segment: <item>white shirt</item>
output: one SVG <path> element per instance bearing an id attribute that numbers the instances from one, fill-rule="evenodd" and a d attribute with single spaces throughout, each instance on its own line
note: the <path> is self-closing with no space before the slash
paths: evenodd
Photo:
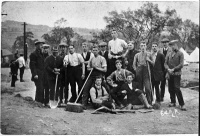
<path id="1" fill-rule="evenodd" d="M 157 55 L 157 51 L 155 54 L 153 51 L 152 56 L 153 62 L 155 63 Z"/>
<path id="2" fill-rule="evenodd" d="M 124 48 L 127 48 L 127 44 L 124 40 L 116 38 L 114 41 L 114 39 L 110 41 L 109 41 L 108 45 L 110 49 L 110 51 L 116 54 L 123 51 Z"/>
<path id="3" fill-rule="evenodd" d="M 25 62 L 24 57 L 21 56 L 16 60 L 19 64 L 19 68 L 23 67 L 24 65 L 25 67 Z"/>
<path id="4" fill-rule="evenodd" d="M 104 57 L 103 57 L 99 55 L 97 57 L 93 57 L 89 62 L 89 66 L 88 64 L 87 66 L 89 70 L 92 66 L 97 66 L 99 68 L 107 67 L 107 63 Z"/>
<path id="5" fill-rule="evenodd" d="M 164 46 L 164 50 L 167 51 L 168 49 L 168 47 L 165 48 Z"/>
<path id="6" fill-rule="evenodd" d="M 80 55 L 82 54 L 76 53 L 70 54 L 69 52 L 69 54 L 65 56 L 63 61 L 65 66 L 66 62 L 68 64 L 71 66 L 78 66 L 79 64 L 84 62 L 84 60 L 82 56 Z"/>
<path id="7" fill-rule="evenodd" d="M 132 81 L 129 85 L 128 83 L 129 88 L 132 90 L 133 89 L 132 86 Z"/>

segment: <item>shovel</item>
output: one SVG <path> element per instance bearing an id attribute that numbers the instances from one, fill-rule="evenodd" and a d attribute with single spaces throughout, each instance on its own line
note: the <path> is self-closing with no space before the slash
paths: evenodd
<path id="1" fill-rule="evenodd" d="M 55 100 L 56 96 L 56 92 L 57 86 L 58 75 L 56 75 L 55 89 L 54 98 L 53 102 L 51 99 L 50 102 L 50 107 L 51 109 L 55 109 L 58 105 L 58 101 Z"/>

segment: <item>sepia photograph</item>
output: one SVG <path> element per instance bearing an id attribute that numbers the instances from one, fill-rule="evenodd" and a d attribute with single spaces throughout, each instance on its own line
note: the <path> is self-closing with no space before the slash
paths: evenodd
<path id="1" fill-rule="evenodd" d="M 1 1 L 1 73 L 1 126 L 0 130 L 2 135 L 180 135 L 195 136 L 199 135 L 199 1 L 120 1 L 34 1 L 21 1 Z"/>

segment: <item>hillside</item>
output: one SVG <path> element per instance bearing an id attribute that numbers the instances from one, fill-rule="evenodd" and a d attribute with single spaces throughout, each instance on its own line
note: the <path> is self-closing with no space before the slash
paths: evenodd
<path id="1" fill-rule="evenodd" d="M 23 35 L 23 22 L 12 21 L 8 20 L 9 21 L 2 22 L 1 37 L 2 38 L 1 43 L 1 48 L 4 49 L 8 49 L 10 50 L 17 36 L 19 36 Z M 35 40 L 36 39 L 42 39 L 41 36 L 46 33 L 50 31 L 53 28 L 46 25 L 36 25 L 28 24 L 26 27 L 26 31 L 30 31 L 33 32 Z M 99 31 L 98 29 L 94 29 L 80 28 L 74 28 L 72 27 L 73 31 L 77 33 L 84 37 L 85 39 L 90 40 L 92 37 L 90 33 L 91 32 L 95 31 Z"/>

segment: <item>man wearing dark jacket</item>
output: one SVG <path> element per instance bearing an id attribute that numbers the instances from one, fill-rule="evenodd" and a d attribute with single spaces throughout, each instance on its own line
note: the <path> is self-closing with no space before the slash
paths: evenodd
<path id="1" fill-rule="evenodd" d="M 110 72 L 110 66 L 108 56 L 108 52 L 106 48 L 107 47 L 107 43 L 105 42 L 101 42 L 100 44 L 99 42 L 99 46 L 100 52 L 99 50 L 99 55 L 103 56 L 106 60 L 107 66 L 107 72 L 105 74 L 106 79 L 112 72 L 111 70 Z"/>
<path id="2" fill-rule="evenodd" d="M 62 81 L 59 81 L 59 93 L 60 101 L 58 105 L 59 106 L 61 106 L 62 102 L 63 104 L 63 99 L 64 97 L 65 101 L 64 103 L 66 104 L 68 100 L 68 87 L 69 83 L 67 71 L 67 68 L 63 67 L 61 72 L 60 70 L 60 78 L 58 78 Z M 59 55 L 62 59 L 62 63 L 66 54 L 66 48 L 69 46 L 65 43 L 63 42 L 59 44 L 59 51 L 60 49 Z"/>
<path id="3" fill-rule="evenodd" d="M 181 110 L 186 110 L 184 101 L 182 93 L 180 89 L 181 77 L 181 70 L 183 67 L 184 61 L 184 57 L 183 53 L 179 51 L 178 47 L 177 42 L 178 41 L 174 40 L 169 43 L 169 44 L 172 48 L 172 52 L 168 55 L 167 55 L 164 66 L 167 70 L 168 80 L 169 91 L 170 95 L 171 103 L 168 105 L 171 107 L 175 107 L 176 105 L 176 97 L 177 97 L 180 107 Z"/>
<path id="4" fill-rule="evenodd" d="M 18 66 L 18 62 L 17 64 L 16 60 L 11 60 L 10 65 L 10 76 L 12 76 L 11 83 L 11 87 L 15 87 L 15 83 L 17 80 L 17 76 Z"/>
<path id="5" fill-rule="evenodd" d="M 59 87 L 60 75 L 61 70 L 62 72 L 63 66 L 63 59 L 59 56 L 58 55 L 58 49 L 57 47 L 53 47 L 52 51 L 52 55 L 47 57 L 45 60 L 45 69 L 47 72 L 48 78 L 48 82 L 50 89 L 50 100 L 54 100 L 54 98 L 55 96 L 55 100 L 58 101 L 59 89 L 58 91 Z M 58 76 L 56 92 L 56 95 L 55 92 L 56 77 Z"/>
<path id="6" fill-rule="evenodd" d="M 47 71 L 45 69 L 44 74 L 44 79 L 43 84 L 44 82 L 43 86 L 44 84 L 44 104 L 46 107 L 49 103 L 49 89 L 48 80 L 46 79 L 48 79 L 47 75 Z M 49 55 L 49 45 L 45 44 L 43 44 L 43 56 L 45 60 Z"/>
<path id="7" fill-rule="evenodd" d="M 171 47 L 169 47 L 169 39 L 167 38 L 163 38 L 161 42 L 162 42 L 163 46 L 164 47 L 159 50 L 159 52 L 165 56 L 165 59 L 167 55 L 171 53 L 172 49 L 171 51 Z M 164 101 L 165 90 L 166 80 L 165 76 L 167 71 L 166 69 L 164 72 L 164 78 L 161 83 L 160 87 L 161 91 L 161 101 Z"/>
<path id="8" fill-rule="evenodd" d="M 42 53 L 42 46 L 44 43 L 45 42 L 36 41 L 35 43 L 36 49 L 32 54 L 31 52 L 30 59 L 30 68 L 32 75 L 32 76 L 31 80 L 34 81 L 34 82 L 36 86 L 36 90 L 35 101 L 39 102 L 44 103 L 44 90 L 43 92 L 44 88 L 43 84 L 44 78 L 44 57 Z"/>
<path id="9" fill-rule="evenodd" d="M 152 108 L 151 104 L 150 106 L 145 96 L 143 91 L 139 89 L 139 83 L 133 81 L 134 77 L 135 77 L 134 74 L 130 73 L 127 76 L 127 82 L 122 85 L 120 89 L 120 92 L 127 94 L 127 108 L 130 109 L 131 109 L 132 105 L 137 105 L 144 104 L 145 108 L 151 109 Z"/>
<path id="10" fill-rule="evenodd" d="M 151 71 L 152 87 L 153 91 L 155 87 L 156 97 L 156 101 L 160 103 L 161 99 L 161 94 L 159 88 L 159 86 L 161 82 L 164 78 L 164 69 L 165 71 L 164 65 L 165 59 L 164 55 L 158 52 L 158 45 L 156 42 L 152 43 L 152 50 L 151 59 L 152 57 Z"/>
<path id="11" fill-rule="evenodd" d="M 128 44 L 128 51 L 126 55 L 125 56 L 125 63 L 126 69 L 130 71 L 135 75 L 136 73 L 134 69 L 133 68 L 133 63 L 135 55 L 140 51 L 137 51 L 134 47 L 134 42 L 133 41 L 129 41 Z"/>

